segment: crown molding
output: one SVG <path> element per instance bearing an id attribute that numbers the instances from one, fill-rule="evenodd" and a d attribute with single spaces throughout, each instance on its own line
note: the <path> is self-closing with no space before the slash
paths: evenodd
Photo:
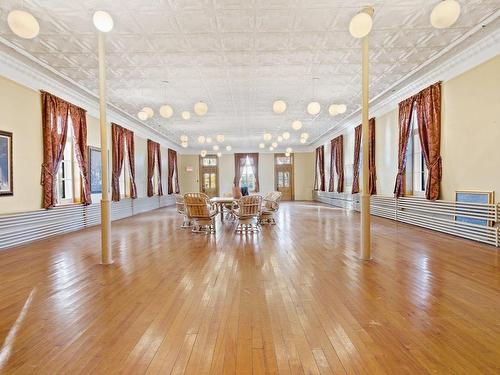
<path id="1" fill-rule="evenodd" d="M 87 110 L 88 114 L 99 119 L 99 97 L 92 92 L 13 44 L 4 38 L 0 37 L 0 75 L 13 81 L 36 91 L 45 90 Z M 171 141 L 163 134 L 149 127 L 115 105 L 107 103 L 107 123 L 113 122 L 133 131 L 138 136 L 145 139 L 151 139 L 159 143 L 163 147 L 180 151 L 180 146 Z"/>
<path id="2" fill-rule="evenodd" d="M 496 12 L 426 62 L 392 85 L 382 93 L 370 100 L 369 117 L 376 117 L 387 113 L 397 108 L 399 102 L 417 93 L 426 87 L 439 81 L 446 81 L 458 76 L 491 59 L 500 54 L 500 10 Z M 326 143 L 331 139 L 360 124 L 362 112 L 360 108 L 339 123 L 329 128 L 325 133 L 313 140 L 311 144 L 314 148 Z"/>

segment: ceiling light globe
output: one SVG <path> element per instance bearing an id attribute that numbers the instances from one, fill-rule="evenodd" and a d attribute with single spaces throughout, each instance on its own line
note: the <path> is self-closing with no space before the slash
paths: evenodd
<path id="1" fill-rule="evenodd" d="M 270 145 L 273 145 L 271 146 L 275 148 L 279 145 L 278 144 L 277 142 L 274 142 Z"/>
<path id="2" fill-rule="evenodd" d="M 275 100 L 273 104 L 273 111 L 278 114 L 281 114 L 285 112 L 287 107 L 286 102 L 282 100 Z"/>
<path id="3" fill-rule="evenodd" d="M 265 133 L 263 137 L 264 140 L 266 141 L 270 141 L 272 138 L 272 134 L 268 133 Z"/>
<path id="4" fill-rule="evenodd" d="M 461 9 L 459 2 L 455 0 L 445 0 L 438 3 L 434 8 L 431 14 L 430 19 L 432 26 L 438 29 L 442 29 L 450 27 L 457 21 L 460 15 Z"/>
<path id="5" fill-rule="evenodd" d="M 274 149 L 275 148 L 271 146 L 270 148 L 269 146 L 269 151 L 273 151 Z"/>
<path id="6" fill-rule="evenodd" d="M 219 159 L 222 155 L 222 153 L 221 152 L 217 152 L 217 157 L 219 157 Z"/>
<path id="7" fill-rule="evenodd" d="M 286 152 L 285 155 L 287 157 L 291 156 L 290 155 L 290 153 Z"/>
<path id="8" fill-rule="evenodd" d="M 194 112 L 199 116 L 203 116 L 207 114 L 208 110 L 208 106 L 206 103 L 202 102 L 197 102 L 194 106 Z"/>
<path id="9" fill-rule="evenodd" d="M 32 14 L 25 11 L 19 10 L 12 10 L 7 17 L 7 22 L 9 27 L 13 33 L 22 38 L 27 39 L 33 39 L 39 34 L 40 28 L 39 24 L 37 20 Z"/>
<path id="10" fill-rule="evenodd" d="M 329 112 L 330 116 L 335 116 L 339 114 L 340 113 L 338 109 L 338 106 L 335 104 L 331 104 L 329 107 Z"/>
<path id="11" fill-rule="evenodd" d="M 306 139 L 306 141 L 309 137 L 309 134 L 305 132 L 303 133 L 301 133 L 300 138 L 302 139 Z"/>
<path id="12" fill-rule="evenodd" d="M 93 16 L 93 21 L 94 25 L 99 31 L 104 32 L 109 32 L 113 29 L 114 23 L 112 18 L 109 13 L 108 13 L 104 11 L 96 11 Z"/>
<path id="13" fill-rule="evenodd" d="M 200 157 L 205 157 L 207 155 L 207 151 L 205 150 L 201 150 L 200 155 L 202 156 Z"/>
<path id="14" fill-rule="evenodd" d="M 259 143 L 259 147 L 260 149 L 264 149 L 265 148 L 265 144 L 263 143 Z"/>
<path id="15" fill-rule="evenodd" d="M 222 143 L 225 141 L 225 136 L 223 135 L 218 135 L 216 136 L 217 142 Z"/>
<path id="16" fill-rule="evenodd" d="M 307 112 L 311 115 L 316 115 L 320 113 L 321 109 L 321 105 L 317 102 L 312 102 L 308 104 L 307 108 Z"/>
<path id="17" fill-rule="evenodd" d="M 343 114 L 347 111 L 347 106 L 345 104 L 341 104 L 337 106 L 337 109 L 338 113 Z"/>
<path id="18" fill-rule="evenodd" d="M 220 147 L 219 149 L 219 145 L 213 145 L 212 149 L 214 150 L 212 151 L 219 151 Z"/>
<path id="19" fill-rule="evenodd" d="M 286 148 L 286 152 L 289 153 L 291 153 L 293 151 L 291 147 L 287 147 L 289 148 Z"/>
<path id="20" fill-rule="evenodd" d="M 191 117 L 191 115 L 189 111 L 184 111 L 181 113 L 181 117 L 185 120 L 189 120 Z"/>
<path id="21" fill-rule="evenodd" d="M 148 114 L 148 118 L 152 118 L 154 115 L 154 110 L 150 107 L 144 107 L 142 110 L 142 111 L 147 113 Z"/>
<path id="22" fill-rule="evenodd" d="M 181 142 L 188 142 L 188 136 L 186 135 L 181 135 L 180 138 Z"/>
<path id="23" fill-rule="evenodd" d="M 229 145 L 227 146 L 226 147 L 226 151 L 231 151 L 232 149 L 233 148 Z"/>
<path id="24" fill-rule="evenodd" d="M 188 146 L 188 142 L 181 142 L 181 145 L 183 148 L 187 148 Z"/>
<path id="25" fill-rule="evenodd" d="M 147 113 L 141 110 L 138 114 L 138 118 L 142 121 L 146 121 L 149 117 Z"/>
<path id="26" fill-rule="evenodd" d="M 293 130 L 297 131 L 301 129 L 303 125 L 301 121 L 297 120 L 293 122 L 292 125 Z"/>
<path id="27" fill-rule="evenodd" d="M 206 139 L 206 143 L 210 144 L 211 142 L 212 144 L 212 138 L 211 137 L 207 137 Z"/>
<path id="28" fill-rule="evenodd" d="M 283 139 L 288 140 L 290 137 L 290 133 L 288 132 L 284 132 L 282 135 Z"/>
<path id="29" fill-rule="evenodd" d="M 206 138 L 203 136 L 199 136 L 197 139 L 198 143 L 200 144 L 204 144 L 206 142 Z"/>
<path id="30" fill-rule="evenodd" d="M 368 13 L 364 12 L 360 12 L 354 16 L 351 20 L 349 27 L 349 31 L 353 37 L 358 38 L 362 38 L 368 35 L 372 29 L 373 23 L 373 19 Z"/>
<path id="31" fill-rule="evenodd" d="M 282 136 L 278 136 L 277 139 L 278 143 L 284 142 L 283 141 L 283 137 Z"/>
<path id="32" fill-rule="evenodd" d="M 307 141 L 307 139 L 305 138 L 301 138 L 300 141 L 301 144 L 305 144 Z"/>
<path id="33" fill-rule="evenodd" d="M 169 105 L 162 105 L 159 111 L 161 116 L 165 118 L 169 118 L 172 117 L 173 113 L 173 110 L 171 106 Z"/>

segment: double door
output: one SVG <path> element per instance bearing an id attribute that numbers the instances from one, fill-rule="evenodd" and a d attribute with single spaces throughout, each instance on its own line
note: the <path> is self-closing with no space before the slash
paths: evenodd
<path id="1" fill-rule="evenodd" d="M 218 159 L 216 155 L 208 155 L 204 157 L 200 157 L 200 191 L 204 193 L 210 197 L 210 198 L 214 197 L 219 196 L 218 175 Z"/>
<path id="2" fill-rule="evenodd" d="M 293 157 L 293 153 L 288 156 L 284 154 L 275 154 L 275 190 L 281 192 L 282 196 L 281 200 L 285 201 L 289 201 L 294 200 L 294 188 Z"/>

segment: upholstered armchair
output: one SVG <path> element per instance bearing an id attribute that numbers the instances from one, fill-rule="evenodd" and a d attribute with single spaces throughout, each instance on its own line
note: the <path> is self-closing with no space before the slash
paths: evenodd
<path id="1" fill-rule="evenodd" d="M 243 196 L 237 203 L 238 207 L 233 211 L 235 216 L 238 221 L 236 231 L 237 233 L 241 233 L 258 232 L 259 230 L 258 222 L 260 215 L 262 203 L 262 196 L 258 195 Z"/>
<path id="2" fill-rule="evenodd" d="M 202 193 L 186 193 L 184 196 L 184 203 L 187 217 L 190 221 L 195 223 L 193 228 L 193 232 L 210 233 L 215 233 L 215 217 L 217 214 L 217 210 L 212 205 L 208 196 Z"/>
<path id="3" fill-rule="evenodd" d="M 259 224 L 269 224 L 276 225 L 275 215 L 279 209 L 279 202 L 281 201 L 282 193 L 278 191 L 273 192 L 269 193 L 264 197 L 260 216 L 259 217 Z"/>

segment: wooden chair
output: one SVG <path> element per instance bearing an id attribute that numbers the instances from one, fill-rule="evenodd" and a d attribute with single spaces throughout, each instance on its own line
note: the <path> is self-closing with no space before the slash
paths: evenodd
<path id="1" fill-rule="evenodd" d="M 279 203 L 283 194 L 279 191 L 275 191 L 267 194 L 266 195 L 263 200 L 263 204 L 259 218 L 259 224 L 269 224 L 276 225 L 275 215 L 279 209 Z"/>
<path id="2" fill-rule="evenodd" d="M 258 222 L 260 215 L 262 203 L 262 196 L 258 195 L 243 196 L 237 203 L 238 204 L 238 208 L 234 210 L 235 217 L 237 218 L 238 222 L 236 230 L 237 233 L 241 233 L 258 232 L 259 230 Z"/>
<path id="3" fill-rule="evenodd" d="M 176 194 L 175 197 L 176 206 L 177 212 L 183 216 L 183 223 L 180 228 L 188 228 L 192 227 L 192 223 L 190 219 L 187 216 L 184 200 L 184 197 L 180 194 Z"/>
<path id="4" fill-rule="evenodd" d="M 206 234 L 215 233 L 215 216 L 217 215 L 217 211 L 212 205 L 208 196 L 202 193 L 186 193 L 184 196 L 184 202 L 187 216 L 190 221 L 196 223 L 193 228 L 193 232 L 206 233 Z"/>
<path id="5" fill-rule="evenodd" d="M 234 210 L 237 207 L 236 202 L 232 202 L 234 203 L 227 203 L 223 205 L 223 208 L 225 212 L 225 219 L 228 220 L 233 220 L 235 219 Z M 233 193 L 227 192 L 228 193 L 224 193 L 223 197 L 228 198 L 233 198 Z"/>

